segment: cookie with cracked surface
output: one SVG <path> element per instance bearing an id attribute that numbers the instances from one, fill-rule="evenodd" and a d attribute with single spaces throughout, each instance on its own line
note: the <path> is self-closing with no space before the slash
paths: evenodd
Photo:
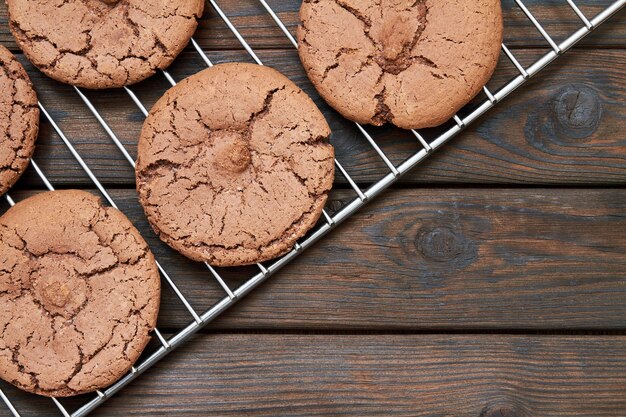
<path id="1" fill-rule="evenodd" d="M 6 47 L 0 46 L 0 90 L 4 92 L 0 97 L 0 126 L 2 130 L 0 142 L 0 195 L 5 193 L 15 183 L 25 170 L 34 151 L 39 125 L 39 110 L 37 106 L 37 97 L 26 71 Z"/>
<path id="2" fill-rule="evenodd" d="M 189 258 L 221 266 L 252 264 L 273 258 L 287 252 L 317 221 L 321 214 L 334 178 L 334 149 L 326 140 L 331 132 L 323 116 L 309 97 L 286 77 L 273 69 L 252 64 L 231 63 L 216 65 L 184 80 L 170 90 L 156 103 L 145 122 L 139 140 L 136 174 L 139 197 L 149 221 L 162 240 Z"/>
<path id="3" fill-rule="evenodd" d="M 98 198 L 87 192 L 69 190 L 41 193 L 20 202 L 0 217 L 0 377 L 24 390 L 45 396 L 70 396 L 105 388 L 126 373 L 137 359 L 150 339 L 150 332 L 156 324 L 160 295 L 160 279 L 155 261 L 144 240 L 126 217 L 116 209 L 103 207 Z"/>
<path id="4" fill-rule="evenodd" d="M 32 63 L 48 76 L 59 81 L 81 87 L 96 89 L 120 87 L 138 82 L 154 74 L 156 70 L 166 68 L 188 43 L 197 26 L 197 19 L 201 16 L 205 0 L 6 0 L 9 14 L 9 26 L 20 47 Z"/>
<path id="5" fill-rule="evenodd" d="M 304 0 L 300 10 L 301 23 L 297 31 L 300 58 L 310 79 L 325 100 L 345 117 L 359 123 L 379 125 L 389 122 L 403 128 L 423 128 L 436 126 L 451 118 L 456 112 L 478 94 L 491 76 L 496 66 L 502 41 L 503 26 L 500 0 Z"/>

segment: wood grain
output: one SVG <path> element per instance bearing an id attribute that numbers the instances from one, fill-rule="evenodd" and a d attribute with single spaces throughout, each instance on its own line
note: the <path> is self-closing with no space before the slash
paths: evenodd
<path id="1" fill-rule="evenodd" d="M 430 187 L 393 190 L 377 200 L 209 326 L 208 330 L 121 392 L 93 415 L 353 415 L 498 417 L 561 416 L 626 416 L 626 336 L 482 335 L 487 332 L 626 331 L 626 188 L 494 188 L 481 185 L 622 186 L 626 185 L 626 12 L 622 12 L 482 120 L 401 181 L 401 187 Z M 225 295 L 203 265 L 190 262 L 160 243 L 148 226 L 135 196 L 133 171 L 70 87 L 53 82 L 26 63 L 40 98 L 101 181 L 112 188 L 111 195 L 151 244 L 154 252 L 197 311 L 204 311 Z M 365 187 L 388 171 L 355 128 L 327 107 L 311 87 L 291 46 L 258 1 L 221 0 L 217 1 L 265 63 L 278 68 L 313 96 L 331 124 L 338 157 L 357 181 Z M 91 187 L 91 183 L 47 122 L 43 122 L 35 158 L 56 187 Z M 118 137 L 134 152 L 143 116 L 122 90 L 88 93 Z M 195 37 L 214 62 L 252 61 L 208 4 Z M 525 66 L 546 52 L 546 43 L 511 0 L 503 0 L 506 42 Z M 582 25 L 563 0 L 523 0 L 557 42 Z M 420 148 L 408 132 L 386 127 L 368 129 L 395 164 Z M 166 331 L 178 330 L 192 319 L 169 288 L 163 294 L 159 326 Z M 59 416 L 50 400 L 21 393 L 0 381 L 22 415 Z M 190 48 L 169 69 L 177 81 L 203 68 L 203 63 Z M 149 108 L 165 90 L 167 84 L 160 74 L 133 88 Z M 268 0 L 293 33 L 299 1 Z M 18 201 L 43 186 L 31 168 L 11 193 Z M 256 266 L 218 270 L 233 288 L 257 271 Z M 517 73 L 503 58 L 489 87 L 494 92 Z M 4 1 L 0 6 L 0 43 L 17 52 L 6 23 Z M 589 18 L 609 4 L 611 0 L 577 1 Z M 354 197 L 350 191 L 337 189 L 327 209 L 332 212 Z M 424 335 L 404 333 L 433 331 L 477 334 Z M 63 401 L 71 410 L 87 399 L 83 397 Z M 451 184 L 482 184 L 474 188 L 449 188 Z M 335 186 L 345 188 L 346 180 L 338 177 Z M 430 138 L 439 132 L 431 129 L 422 133 Z M 0 403 L 0 417 L 9 413 Z"/>
<path id="2" fill-rule="evenodd" d="M 291 44 L 257 0 L 221 0 L 217 2 L 235 26 L 254 49 L 281 48 L 292 48 Z M 558 42 L 584 25 L 564 1 L 552 0 L 525 0 L 524 2 L 552 37 Z M 502 0 L 505 25 L 505 42 L 511 47 L 550 47 L 518 7 L 513 0 Z M 219 50 L 244 49 L 207 1 L 204 15 L 194 37 L 206 50 Z M 582 41 L 581 45 L 597 47 L 614 46 L 622 47 L 626 45 L 626 14 L 622 13 L 614 19 Z M 298 12 L 301 2 L 290 0 L 268 0 L 270 5 L 293 34 L 298 23 Z M 3 1 L 0 5 L 0 42 L 13 50 L 17 50 L 17 46 L 8 28 L 6 7 Z M 611 4 L 613 0 L 587 0 L 577 2 L 588 18 L 592 18 L 604 8 Z"/>
<path id="3" fill-rule="evenodd" d="M 522 90 L 516 92 L 460 137 L 455 139 L 420 167 L 401 180 L 405 184 L 489 183 L 496 184 L 626 184 L 626 90 L 626 54 L 619 50 L 571 51 Z M 131 186 L 134 182 L 133 170 L 92 115 L 72 89 L 47 78 L 27 64 L 41 100 L 101 181 L 106 184 Z M 354 126 L 329 108 L 317 95 L 308 81 L 294 52 L 272 50 L 261 53 L 264 61 L 282 71 L 314 97 L 333 129 L 332 139 L 338 158 L 357 181 L 363 184 L 375 181 L 388 172 L 387 168 Z M 54 184 L 61 186 L 73 185 L 87 186 L 92 184 L 47 122 L 43 118 L 42 127 L 35 158 Z M 113 130 L 134 155 L 143 116 L 124 91 L 113 90 L 105 92 L 88 92 L 89 96 Z M 387 127 L 368 129 L 393 162 L 400 163 L 420 148 L 416 140 L 408 131 Z M 142 100 L 149 108 L 168 87 L 163 76 L 156 76 L 134 88 Z M 204 66 L 198 56 L 190 53 L 183 56 L 170 70 L 177 80 L 200 70 Z M 489 85 L 493 92 L 517 74 L 509 62 L 502 58 L 500 67 Z M 242 52 L 211 53 L 213 62 L 220 62 L 247 59 Z M 41 187 L 42 183 L 31 169 L 17 187 Z M 542 51 L 522 50 L 516 52 L 523 62 L 530 63 L 540 55 Z M 422 132 L 427 137 L 434 137 L 439 130 L 433 129 Z M 346 184 L 345 180 L 339 176 L 336 182 Z"/>
<path id="4" fill-rule="evenodd" d="M 202 335 L 162 362 L 99 409 L 93 416 L 129 415 L 246 416 L 357 416 L 556 417 L 576 416 L 617 417 L 626 415 L 626 337 L 566 337 L 451 335 L 434 336 L 418 335 L 360 335 L 356 336 L 274 335 L 245 334 L 241 335 Z M 23 415 L 56 416 L 50 400 L 19 393 L 13 387 L 8 390 Z M 62 399 L 63 404 L 72 409 L 79 401 Z"/>
<path id="5" fill-rule="evenodd" d="M 212 323 L 209 329 L 358 329 L 377 330 L 556 329 L 626 329 L 626 190 L 559 189 L 412 189 L 393 190 L 374 202 L 235 306 L 232 311 Z M 170 275 L 198 311 L 207 310 L 225 294 L 202 264 L 190 262 L 160 243 L 146 222 L 133 190 L 112 190 L 114 200 L 138 227 Z M 163 328 L 179 328 L 189 323 L 191 318 L 170 290 L 165 290 L 159 326 Z M 255 267 L 218 269 L 233 288 L 259 270 Z M 332 212 L 353 195 L 345 191 L 335 192 L 328 208 Z"/>

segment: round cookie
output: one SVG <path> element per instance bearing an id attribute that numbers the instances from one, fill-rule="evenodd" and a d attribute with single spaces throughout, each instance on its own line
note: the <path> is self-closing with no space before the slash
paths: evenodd
<path id="1" fill-rule="evenodd" d="M 7 0 L 10 28 L 19 45 L 31 62 L 47 75 L 59 81 L 81 87 L 96 89 L 120 87 L 138 82 L 154 74 L 156 70 L 166 68 L 187 44 L 196 28 L 204 6 L 204 0 Z"/>
<path id="2" fill-rule="evenodd" d="M 0 46 L 0 90 L 4 92 L 0 97 L 0 127 L 2 131 L 0 135 L 0 195 L 5 193 L 15 183 L 25 170 L 33 153 L 38 132 L 39 122 L 39 110 L 37 106 L 37 98 L 29 78 L 23 67 L 5 47 Z"/>
<path id="3" fill-rule="evenodd" d="M 402 128 L 423 128 L 436 126 L 449 119 L 481 90 L 491 76 L 496 66 L 502 41 L 503 26 L 500 0 L 494 0 L 304 0 L 300 10 L 301 24 L 298 28 L 299 54 L 308 76 L 324 99 L 345 117 L 360 123 L 378 125 L 390 122 Z"/>
<path id="4" fill-rule="evenodd" d="M 98 198 L 87 192 L 70 190 L 42 193 L 18 203 L 0 218 L 0 377 L 26 391 L 48 396 L 69 396 L 101 389 L 113 383 L 129 370 L 150 339 L 149 332 L 155 327 L 160 298 L 160 279 L 155 261 L 144 240 L 126 217 L 116 209 L 103 207 Z"/>
<path id="5" fill-rule="evenodd" d="M 188 78 L 169 90 L 154 106 L 143 127 L 139 141 L 136 173 L 139 196 L 149 221 L 162 240 L 189 258 L 221 266 L 252 264 L 276 257 L 288 251 L 319 219 L 334 177 L 334 149 L 327 141 L 330 130 L 323 116 L 309 97 L 288 79 L 274 69 L 253 64 L 231 63 L 217 65 Z"/>

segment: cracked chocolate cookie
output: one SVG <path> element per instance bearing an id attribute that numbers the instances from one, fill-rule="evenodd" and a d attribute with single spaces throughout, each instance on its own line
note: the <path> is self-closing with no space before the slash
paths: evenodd
<path id="1" fill-rule="evenodd" d="M 136 174 L 139 197 L 149 221 L 162 240 L 189 258 L 221 266 L 244 265 L 271 259 L 288 251 L 319 219 L 334 177 L 334 149 L 327 141 L 330 130 L 323 116 L 309 97 L 288 79 L 274 69 L 253 64 L 231 63 L 217 65 L 188 78 L 169 90 L 154 106 L 143 127 L 139 141 Z"/>
<path id="2" fill-rule="evenodd" d="M 41 193 L 20 202 L 0 217 L 0 377 L 24 390 L 45 396 L 70 396 L 106 387 L 126 373 L 137 359 L 150 339 L 150 332 L 156 324 L 160 295 L 160 279 L 155 261 L 144 240 L 126 217 L 116 209 L 103 207 L 98 198 L 87 192 L 70 190 Z"/>
<path id="3" fill-rule="evenodd" d="M 503 27 L 500 0 L 304 0 L 300 10 L 301 23 L 297 31 L 300 58 L 310 79 L 324 99 L 345 117 L 359 123 L 379 125 L 389 122 L 403 128 L 424 128 L 439 125 L 450 118 L 479 92 L 491 76 L 496 66 L 502 40 Z"/>
<path id="4" fill-rule="evenodd" d="M 4 92 L 0 97 L 0 125 L 2 129 L 0 143 L 0 195 L 5 193 L 15 183 L 25 170 L 33 153 L 38 132 L 39 122 L 39 110 L 37 106 L 37 98 L 29 78 L 23 67 L 5 47 L 0 46 L 0 90 Z"/>
<path id="5" fill-rule="evenodd" d="M 47 75 L 56 80 L 76 86 L 95 89 L 120 87 L 138 82 L 154 74 L 156 70 L 166 68 L 188 43 L 197 26 L 197 19 L 201 16 L 205 0 L 7 0 L 10 28 L 19 45 L 31 62 Z"/>

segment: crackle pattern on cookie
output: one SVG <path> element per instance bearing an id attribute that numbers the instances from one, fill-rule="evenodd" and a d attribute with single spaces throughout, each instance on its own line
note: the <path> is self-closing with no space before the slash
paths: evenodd
<path id="1" fill-rule="evenodd" d="M 10 28 L 19 45 L 32 63 L 49 76 L 59 81 L 86 88 L 106 88 L 119 87 L 138 82 L 152 75 L 158 69 L 166 68 L 182 50 L 188 42 L 197 26 L 197 19 L 201 16 L 204 5 L 204 0 L 7 0 Z"/>
<path id="2" fill-rule="evenodd" d="M 357 122 L 378 125 L 390 122 L 402 128 L 420 128 L 436 126 L 447 120 L 478 93 L 491 76 L 497 63 L 502 39 L 502 20 L 500 0 L 304 0 L 300 12 L 301 24 L 298 28 L 299 54 L 309 77 L 325 100 L 346 117 Z"/>
<path id="3" fill-rule="evenodd" d="M 5 47 L 0 46 L 0 89 L 3 93 L 0 98 L 0 194 L 5 193 L 17 180 L 25 170 L 33 153 L 38 132 L 39 120 L 39 110 L 37 106 L 37 98 L 29 78 L 23 67 Z"/>
<path id="4" fill-rule="evenodd" d="M 171 89 L 157 102 L 146 121 L 138 144 L 137 186 L 147 217 L 163 241 L 192 259 L 222 266 L 248 264 L 273 258 L 287 252 L 298 239 L 315 224 L 321 213 L 334 178 L 334 150 L 326 140 L 330 133 L 327 123 L 311 99 L 284 76 L 270 68 L 249 64 L 221 64 L 188 78 Z"/>
<path id="5" fill-rule="evenodd" d="M 145 242 L 126 217 L 116 209 L 102 207 L 98 198 L 86 192 L 69 190 L 43 193 L 18 203 L 0 218 L 0 377 L 24 390 L 47 396 L 68 396 L 96 390 L 108 386 L 128 371 L 150 339 L 149 333 L 156 324 L 160 294 L 159 274 L 154 259 Z"/>

